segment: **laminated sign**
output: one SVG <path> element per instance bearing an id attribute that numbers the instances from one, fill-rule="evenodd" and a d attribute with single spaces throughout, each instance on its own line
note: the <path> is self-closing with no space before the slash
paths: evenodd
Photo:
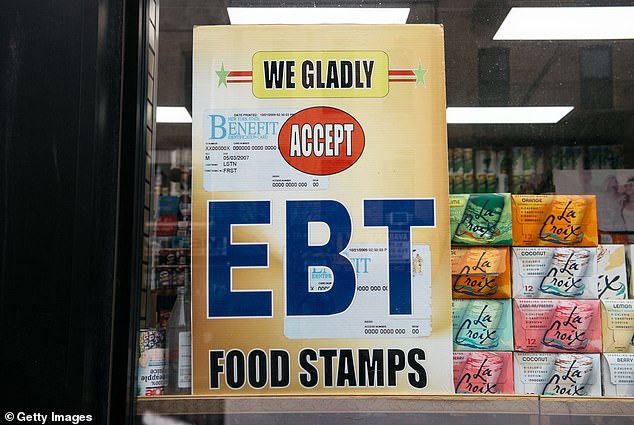
<path id="1" fill-rule="evenodd" d="M 194 28 L 193 56 L 193 170 L 192 291 L 193 391 L 195 395 L 408 395 L 453 392 L 452 369 L 451 282 L 443 40 L 442 28 L 436 25 L 348 26 L 243 26 Z"/>

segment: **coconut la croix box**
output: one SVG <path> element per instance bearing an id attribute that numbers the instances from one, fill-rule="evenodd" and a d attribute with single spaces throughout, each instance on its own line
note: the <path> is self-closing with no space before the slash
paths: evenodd
<path id="1" fill-rule="evenodd" d="M 512 248 L 513 296 L 517 298 L 558 298 L 581 299 L 626 299 L 628 294 L 625 258 L 625 250 L 623 245 L 599 245 L 595 247 L 516 247 Z"/>
<path id="2" fill-rule="evenodd" d="M 484 246 L 472 247 L 458 247 L 454 246 L 451 250 L 452 278 L 452 284 L 453 298 L 511 298 L 511 280 L 510 247 L 488 247 Z"/>
<path id="3" fill-rule="evenodd" d="M 528 299 L 514 299 L 514 334 L 516 351 L 537 352 L 567 352 L 598 353 L 602 351 L 601 327 L 601 318 L 599 304 L 599 300 Z"/>
<path id="4" fill-rule="evenodd" d="M 515 394 L 533 394 L 559 396 L 601 396 L 602 392 L 601 385 L 601 367 L 600 354 L 561 353 L 540 353 L 516 352 L 514 356 L 514 374 Z"/>
<path id="5" fill-rule="evenodd" d="M 507 193 L 484 193 L 482 194 L 456 194 L 450 195 L 450 229 L 452 236 L 451 243 L 455 245 L 511 245 L 512 242 L 511 195 Z"/>
<path id="6" fill-rule="evenodd" d="M 513 296 L 518 298 L 598 299 L 598 289 L 596 279 L 597 261 L 596 263 L 597 249 L 593 247 L 513 247 L 512 251 L 513 289 Z"/>
<path id="7" fill-rule="evenodd" d="M 596 211 L 596 199 L 594 195 L 512 195 L 512 215 L 513 221 L 512 232 L 513 246 L 596 246 L 598 242 L 598 235 Z"/>

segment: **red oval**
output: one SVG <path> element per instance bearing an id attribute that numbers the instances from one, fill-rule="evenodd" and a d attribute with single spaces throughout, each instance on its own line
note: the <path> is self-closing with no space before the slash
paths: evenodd
<path id="1" fill-rule="evenodd" d="M 356 119 L 344 111 L 331 107 L 319 106 L 305 109 L 294 114 L 282 125 L 278 137 L 278 148 L 285 160 L 294 168 L 302 172 L 313 175 L 329 175 L 338 173 L 350 167 L 361 157 L 365 144 L 365 137 L 362 127 Z"/>

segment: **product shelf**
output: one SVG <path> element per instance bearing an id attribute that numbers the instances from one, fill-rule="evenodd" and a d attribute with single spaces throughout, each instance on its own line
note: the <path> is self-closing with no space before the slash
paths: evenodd
<path id="1" fill-rule="evenodd" d="M 156 414 L 205 414 L 256 413 L 260 414 L 273 413 L 350 413 L 354 412 L 377 413 L 441 413 L 445 412 L 460 413 L 478 413 L 495 411 L 502 414 L 537 414 L 539 397 L 528 395 L 491 396 L 430 395 L 415 397 L 384 397 L 380 396 L 366 397 L 350 397 L 346 396 L 326 397 L 240 397 L 222 398 L 210 397 L 183 396 L 137 397 L 137 415 L 149 412 Z"/>
<path id="2" fill-rule="evenodd" d="M 577 416 L 626 416 L 634 419 L 634 397 L 626 397 L 622 398 L 616 397 L 596 397 L 570 398 L 547 396 L 541 396 L 539 401 L 541 415 L 547 415 L 558 416 L 562 415 Z"/>
<path id="3" fill-rule="evenodd" d="M 427 395 L 416 397 L 386 397 L 382 396 L 366 397 L 238 397 L 224 398 L 187 396 L 138 397 L 136 404 L 137 417 L 158 416 L 183 417 L 225 417 L 225 423 L 239 424 L 263 421 L 259 423 L 278 423 L 289 420 L 298 424 L 322 423 L 326 421 L 333 423 L 357 423 L 362 419 L 365 423 L 400 424 L 414 423 L 416 418 L 425 413 L 426 423 L 447 425 L 483 423 L 494 424 L 524 424 L 528 425 L 558 423 L 566 416 L 578 418 L 574 423 L 604 423 L 591 421 L 600 416 L 604 420 L 629 421 L 634 424 L 634 398 L 597 397 L 570 398 L 529 395 L 476 396 L 470 395 Z"/>

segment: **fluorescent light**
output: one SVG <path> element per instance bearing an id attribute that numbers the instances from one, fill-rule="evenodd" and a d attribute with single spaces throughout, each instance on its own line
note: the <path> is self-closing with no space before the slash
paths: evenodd
<path id="1" fill-rule="evenodd" d="M 556 123 L 573 110 L 573 106 L 548 106 L 546 107 L 447 107 L 446 114 L 448 124 L 524 124 L 547 123 Z"/>
<path id="2" fill-rule="evenodd" d="M 298 7 L 284 8 L 266 7 L 262 8 L 250 7 L 227 7 L 231 24 L 343 24 L 347 23 L 354 24 L 405 24 L 409 13 L 409 8 L 332 8 L 320 7 L 306 8 Z"/>
<path id="3" fill-rule="evenodd" d="M 630 39 L 634 38 L 634 7 L 523 7 L 519 8 L 512 8 L 493 38 L 495 40 L 579 40 Z"/>
<path id="4" fill-rule="evenodd" d="M 191 123 L 192 119 L 190 115 L 185 107 L 172 107 L 158 106 L 156 112 L 156 123 Z"/>

